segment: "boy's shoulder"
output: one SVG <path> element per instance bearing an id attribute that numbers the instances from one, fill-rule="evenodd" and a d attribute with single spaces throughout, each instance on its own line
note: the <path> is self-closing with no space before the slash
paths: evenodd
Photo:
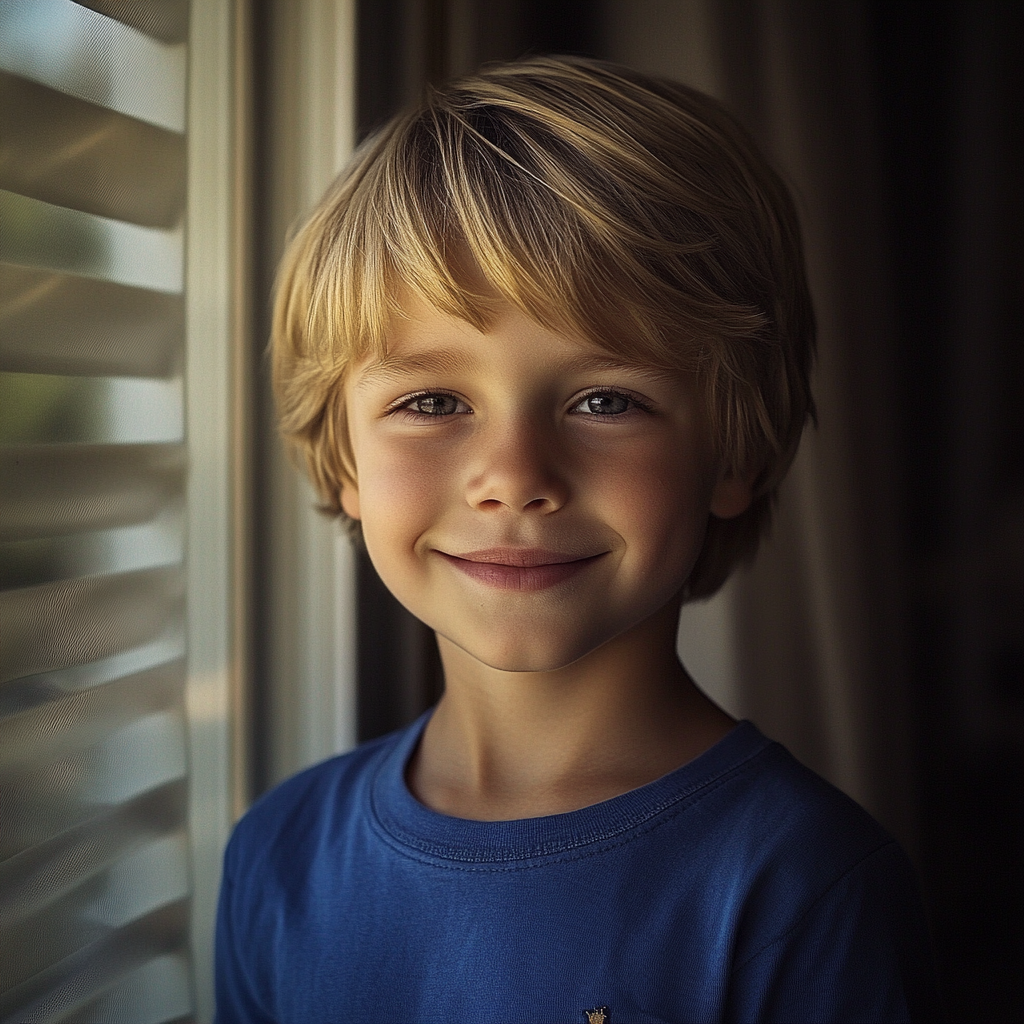
<path id="1" fill-rule="evenodd" d="M 345 829 L 346 822 L 365 813 L 365 804 L 369 800 L 368 787 L 375 772 L 395 746 L 416 724 L 364 743 L 350 751 L 314 764 L 281 781 L 255 800 L 235 826 L 225 856 L 226 868 L 243 864 L 251 866 L 282 856 L 287 858 L 321 833 Z"/>
<path id="2" fill-rule="evenodd" d="M 858 847 L 870 849 L 893 842 L 892 838 L 873 817 L 848 795 L 798 760 L 782 745 L 763 736 L 751 722 L 741 722 L 732 735 L 739 739 L 744 732 L 745 756 L 722 778 L 729 788 L 725 804 L 730 809 L 734 828 L 747 827 L 764 839 L 771 835 L 800 845 L 816 835 L 828 845 L 849 849 L 851 841 Z"/>
<path id="3" fill-rule="evenodd" d="M 852 798 L 796 759 L 783 745 L 764 736 L 752 722 L 742 721 L 715 747 L 673 774 L 681 783 L 673 804 L 664 812 L 664 838 L 657 844 L 666 852 L 661 866 L 681 879 L 696 873 L 712 888 L 732 889 L 748 906 L 763 899 L 767 905 L 798 915 L 847 877 L 888 871 L 892 865 L 907 866 L 905 854 L 890 834 Z M 674 848 L 687 853 L 678 859 L 671 855 Z"/>
<path id="4" fill-rule="evenodd" d="M 844 792 L 793 757 L 785 747 L 764 737 L 750 722 L 744 722 L 733 732 L 748 731 L 749 754 L 720 779 L 721 793 L 709 792 L 709 818 L 715 821 L 718 835 L 705 850 L 710 856 L 716 847 L 721 858 L 719 869 L 725 873 L 748 878 L 748 901 L 763 893 L 766 899 L 792 901 L 795 909 L 802 901 L 809 905 L 851 876 L 896 870 L 906 874 L 910 867 L 899 844 L 868 812 Z"/>

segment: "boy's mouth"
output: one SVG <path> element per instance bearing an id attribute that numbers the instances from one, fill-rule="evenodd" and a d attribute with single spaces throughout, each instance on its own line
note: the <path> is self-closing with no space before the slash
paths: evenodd
<path id="1" fill-rule="evenodd" d="M 571 578 L 602 557 L 604 553 L 584 557 L 541 549 L 491 548 L 454 555 L 439 551 L 443 558 L 466 575 L 488 586 L 498 589 L 528 591 L 547 589 Z"/>

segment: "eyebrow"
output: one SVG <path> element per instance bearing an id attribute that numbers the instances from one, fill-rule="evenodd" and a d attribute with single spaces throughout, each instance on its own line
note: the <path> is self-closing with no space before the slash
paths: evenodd
<path id="1" fill-rule="evenodd" d="M 580 372 L 600 371 L 625 372 L 660 381 L 675 381 L 679 375 L 677 371 L 638 362 L 626 361 L 615 357 L 595 354 L 586 354 L 569 360 L 564 366 L 565 370 Z"/>
<path id="2" fill-rule="evenodd" d="M 382 384 L 391 383 L 417 373 L 457 373 L 470 367 L 472 361 L 463 354 L 449 350 L 438 350 L 425 353 L 402 356 L 388 356 L 381 360 L 372 364 L 360 371 L 354 385 L 357 389 Z"/>

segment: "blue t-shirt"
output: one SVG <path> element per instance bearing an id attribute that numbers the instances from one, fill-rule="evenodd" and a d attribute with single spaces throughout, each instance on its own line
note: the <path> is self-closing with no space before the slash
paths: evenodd
<path id="1" fill-rule="evenodd" d="M 443 816 L 418 803 L 404 783 L 404 768 L 427 719 L 305 771 L 263 797 L 238 824 L 225 856 L 217 935 L 217 1021 L 322 1024 L 441 1022 L 448 1024 L 560 1024 L 723 1021 L 834 1022 L 932 1021 L 939 1020 L 926 933 L 912 870 L 898 846 L 863 810 L 745 722 L 691 763 L 639 789 L 575 812 L 522 820 L 485 822 Z"/>

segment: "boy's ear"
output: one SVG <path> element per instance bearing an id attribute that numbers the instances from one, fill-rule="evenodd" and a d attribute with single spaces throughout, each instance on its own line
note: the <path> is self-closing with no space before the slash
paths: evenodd
<path id="1" fill-rule="evenodd" d="M 747 473 L 739 473 L 729 468 L 722 468 L 711 497 L 710 512 L 718 518 L 725 519 L 733 518 L 740 515 L 748 509 L 753 499 L 753 486 Z"/>
<path id="2" fill-rule="evenodd" d="M 358 489 L 355 483 L 345 479 L 342 483 L 340 497 L 342 509 L 352 520 L 360 520 L 360 507 Z"/>

